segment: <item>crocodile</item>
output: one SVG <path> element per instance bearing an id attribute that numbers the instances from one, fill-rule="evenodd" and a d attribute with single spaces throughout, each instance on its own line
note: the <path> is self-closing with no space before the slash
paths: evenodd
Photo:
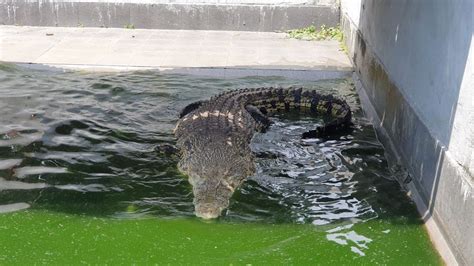
<path id="1" fill-rule="evenodd" d="M 256 132 L 264 132 L 271 124 L 270 115 L 280 112 L 296 111 L 312 116 L 323 116 L 327 122 L 323 125 L 303 134 L 302 138 L 322 138 L 345 131 L 352 127 L 350 106 L 344 100 L 336 98 L 331 95 L 322 95 L 313 90 L 304 90 L 300 88 L 276 88 L 270 87 L 234 90 L 227 91 L 213 97 L 209 100 L 192 103 L 185 107 L 180 114 L 174 133 L 177 140 L 176 144 L 180 158 L 178 165 L 179 171 L 187 176 L 194 195 L 195 215 L 206 220 L 219 217 L 224 209 L 228 208 L 230 199 L 234 192 L 247 178 L 255 173 L 254 155 L 251 150 L 250 143 L 253 136 Z"/>

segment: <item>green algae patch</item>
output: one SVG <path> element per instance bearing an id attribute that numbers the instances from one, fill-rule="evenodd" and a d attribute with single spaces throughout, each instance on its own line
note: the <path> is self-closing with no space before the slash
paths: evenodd
<path id="1" fill-rule="evenodd" d="M 164 264 L 217 264 L 221 265 L 266 264 L 338 264 L 372 264 L 409 265 L 442 265 L 436 252 L 432 247 L 422 224 L 405 221 L 392 221 L 376 219 L 361 223 L 328 228 L 314 225 L 281 224 L 230 223 L 221 221 L 204 222 L 197 219 L 160 219 L 156 218 L 134 219 L 111 219 L 34 210 L 29 210 L 13 213 L 0 215 L 0 264 L 83 264 L 128 264 L 132 263 L 147 264 L 153 263 Z"/>

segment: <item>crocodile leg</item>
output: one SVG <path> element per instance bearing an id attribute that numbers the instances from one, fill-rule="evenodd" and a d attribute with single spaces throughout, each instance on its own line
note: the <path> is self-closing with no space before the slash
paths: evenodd
<path id="1" fill-rule="evenodd" d="M 322 126 L 317 127 L 315 130 L 311 130 L 303 133 L 302 136 L 303 139 L 318 138 L 326 138 L 332 136 L 339 136 L 348 134 L 353 131 L 352 123 L 344 121 L 339 121 L 336 119 Z"/>
<path id="2" fill-rule="evenodd" d="M 255 106 L 251 105 L 247 105 L 245 108 L 247 110 L 257 123 L 257 131 L 261 132 L 265 132 L 271 124 L 271 120 L 264 114 L 262 113 L 260 109 Z"/>
<path id="3" fill-rule="evenodd" d="M 180 151 L 175 145 L 168 143 L 160 143 L 154 148 L 156 152 L 167 157 L 178 156 L 179 156 Z"/>

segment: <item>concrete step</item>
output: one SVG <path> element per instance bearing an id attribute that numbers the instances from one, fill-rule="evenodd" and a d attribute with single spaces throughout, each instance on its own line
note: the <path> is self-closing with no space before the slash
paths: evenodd
<path id="1" fill-rule="evenodd" d="M 205 30 L 250 31 L 281 31 L 313 25 L 317 27 L 323 25 L 334 26 L 340 21 L 338 0 L 177 0 L 0 0 L 0 24 L 7 25 L 51 26 L 72 27 L 96 27 L 160 29 Z"/>
<path id="2" fill-rule="evenodd" d="M 272 75 L 315 80 L 323 78 L 338 78 L 350 74 L 352 69 L 349 59 L 340 49 L 338 41 L 306 41 L 290 39 L 283 33 L 224 31 L 166 30 L 85 28 L 10 26 L 0 26 L 0 61 L 28 64 L 42 64 L 62 68 L 66 68 L 109 71 L 116 70 L 157 69 L 166 72 L 226 76 L 267 76 Z"/>

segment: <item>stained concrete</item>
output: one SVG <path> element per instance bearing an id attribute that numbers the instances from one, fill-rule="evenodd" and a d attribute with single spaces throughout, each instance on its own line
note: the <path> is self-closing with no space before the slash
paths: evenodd
<path id="1" fill-rule="evenodd" d="M 407 170 L 412 179 L 399 180 L 407 182 L 406 186 L 415 200 L 424 218 L 432 227 L 428 227 L 433 240 L 448 265 L 474 265 L 474 181 L 472 168 L 474 157 L 474 123 L 473 58 L 474 54 L 472 12 L 472 1 L 456 1 L 449 3 L 443 1 L 367 0 L 342 0 L 342 25 L 346 38 L 346 43 L 358 77 L 361 81 L 361 93 L 366 95 L 367 100 L 365 106 L 371 106 L 373 119 L 386 148 L 390 149 L 398 160 Z"/>
<path id="2" fill-rule="evenodd" d="M 309 79 L 336 78 L 350 74 L 352 67 L 348 58 L 340 49 L 340 44 L 336 41 L 303 41 L 288 38 L 286 34 L 280 33 L 212 31 L 162 30 L 142 30 L 87 28 L 30 27 L 0 26 L 0 61 L 28 64 L 42 64 L 60 67 L 100 70 L 111 70 L 146 69 L 153 68 L 168 72 L 207 74 L 223 76 L 240 75 L 281 75 Z"/>
<path id="3" fill-rule="evenodd" d="M 296 1 L 296 4 L 291 1 L 284 1 L 274 2 L 262 0 L 242 1 L 212 1 L 208 0 L 194 1 L 166 1 L 130 0 L 115 1 L 95 0 L 87 1 L 79 0 L 75 1 L 65 0 L 60 1 L 46 0 L 0 0 L 0 24 L 7 25 L 15 25 L 77 27 L 111 27 L 118 28 L 131 27 L 149 29 L 221 30 L 246 31 L 281 31 L 313 25 L 319 28 L 321 25 L 334 26 L 339 22 L 339 9 L 336 0 Z"/>

